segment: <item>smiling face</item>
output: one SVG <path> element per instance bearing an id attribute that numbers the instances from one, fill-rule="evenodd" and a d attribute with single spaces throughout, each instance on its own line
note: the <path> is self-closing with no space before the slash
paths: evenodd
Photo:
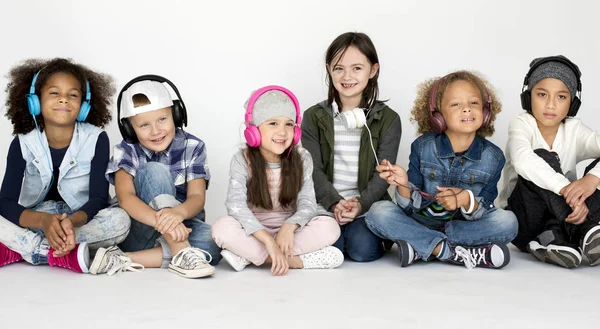
<path id="1" fill-rule="evenodd" d="M 139 143 L 148 149 L 155 152 L 161 152 L 167 149 L 171 143 L 175 135 L 175 127 L 172 115 L 171 106 L 163 109 L 140 113 L 134 116 L 129 118 L 130 122 L 133 127 L 139 141 Z"/>
<path id="2" fill-rule="evenodd" d="M 81 85 L 77 78 L 70 73 L 57 72 L 50 76 L 40 91 L 40 98 L 41 112 L 44 119 L 44 123 L 46 127 L 55 126 L 68 126 L 74 124 L 78 115 L 82 100 L 82 93 Z"/>
<path id="3" fill-rule="evenodd" d="M 354 46 L 349 46 L 343 53 L 335 57 L 331 63 L 328 63 L 327 68 L 333 82 L 334 87 L 339 94 L 342 104 L 338 104 L 344 109 L 352 109 L 358 106 L 362 98 L 362 94 L 371 78 L 376 74 L 380 64 L 373 65 L 363 53 L 359 49 Z"/>
<path id="4" fill-rule="evenodd" d="M 267 162 L 275 163 L 280 162 L 280 155 L 288 149 L 293 142 L 294 130 L 294 121 L 288 117 L 282 116 L 270 118 L 258 126 L 261 136 L 261 144 L 259 147 L 261 153 Z"/>
<path id="5" fill-rule="evenodd" d="M 571 95 L 566 85 L 560 80 L 552 78 L 545 78 L 536 83 L 531 92 L 531 100 L 532 114 L 536 120 L 538 126 L 541 131 L 548 130 L 555 131 L 566 117 L 569 111 L 571 100 Z"/>
<path id="6" fill-rule="evenodd" d="M 447 126 L 446 132 L 452 134 L 460 134 L 475 135 L 478 129 L 482 126 L 483 120 L 483 115 L 482 98 L 480 90 L 471 83 L 464 80 L 458 80 L 451 83 L 446 89 L 442 98 L 441 111 Z"/>

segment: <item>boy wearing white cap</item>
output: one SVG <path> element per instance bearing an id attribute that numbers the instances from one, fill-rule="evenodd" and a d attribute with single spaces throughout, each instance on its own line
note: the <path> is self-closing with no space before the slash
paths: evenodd
<path id="1" fill-rule="evenodd" d="M 134 264 L 138 263 L 146 267 L 162 267 L 185 278 L 197 278 L 214 274 L 215 270 L 209 263 L 216 264 L 220 259 L 220 250 L 213 241 L 210 226 L 204 222 L 205 192 L 211 176 L 206 161 L 206 150 L 203 141 L 181 129 L 188 122 L 185 106 L 177 89 L 170 81 L 160 76 L 146 75 L 134 79 L 124 86 L 117 101 L 119 129 L 124 139 L 120 144 L 116 145 L 106 173 L 107 179 L 114 184 L 119 205 L 133 218 L 130 234 L 120 246 L 123 251 L 116 247 L 100 250 L 104 257 L 97 257 L 91 267 L 91 273 L 111 273 L 135 269 Z M 173 99 L 165 84 L 171 85 L 178 99 Z"/>

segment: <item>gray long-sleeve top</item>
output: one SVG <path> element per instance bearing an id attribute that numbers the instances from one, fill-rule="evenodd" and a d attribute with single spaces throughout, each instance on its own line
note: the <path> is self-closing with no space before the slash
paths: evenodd
<path id="1" fill-rule="evenodd" d="M 279 163 L 275 164 L 269 163 L 266 175 L 269 174 L 269 188 L 273 206 L 273 210 L 268 210 L 249 205 L 247 201 L 247 181 L 249 178 L 249 170 L 245 155 L 245 150 L 243 149 L 236 153 L 233 157 L 230 164 L 230 177 L 227 196 L 225 203 L 229 215 L 238 220 L 248 235 L 265 228 L 261 223 L 259 218 L 265 218 L 264 214 L 275 213 L 287 217 L 286 222 L 300 225 L 300 229 L 310 221 L 316 214 L 316 202 L 314 186 L 312 178 L 313 167 L 312 158 L 308 151 L 299 146 L 295 146 L 303 162 L 303 182 L 296 204 L 296 209 L 286 209 L 282 208 L 278 201 L 279 190 L 282 182 L 285 182 L 285 177 L 281 178 L 279 174 L 281 170 Z"/>

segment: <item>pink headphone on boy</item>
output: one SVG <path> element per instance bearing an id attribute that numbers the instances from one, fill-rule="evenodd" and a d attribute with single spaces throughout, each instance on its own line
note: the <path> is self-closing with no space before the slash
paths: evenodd
<path id="1" fill-rule="evenodd" d="M 430 125 L 434 131 L 440 134 L 446 130 L 447 128 L 445 120 L 442 114 L 437 108 L 437 104 L 436 100 L 439 87 L 442 82 L 453 74 L 452 73 L 439 79 L 435 82 L 433 87 L 430 92 L 429 107 L 429 117 Z M 491 114 L 490 110 L 492 101 L 487 89 L 486 90 L 484 86 L 483 94 L 484 102 L 482 110 L 482 128 L 488 126 L 491 118 Z"/>
<path id="2" fill-rule="evenodd" d="M 296 122 L 294 126 L 293 146 L 298 144 L 301 138 L 302 132 L 300 127 L 301 121 L 301 117 L 299 103 L 295 95 L 287 89 L 283 87 L 274 85 L 270 85 L 261 88 L 254 92 L 248 101 L 246 109 L 245 120 L 246 128 L 244 132 L 244 136 L 248 145 L 251 147 L 258 147 L 261 143 L 261 135 L 258 127 L 251 124 L 252 120 L 252 110 L 257 99 L 263 94 L 269 91 L 280 91 L 286 94 L 292 101 L 296 110 Z"/>

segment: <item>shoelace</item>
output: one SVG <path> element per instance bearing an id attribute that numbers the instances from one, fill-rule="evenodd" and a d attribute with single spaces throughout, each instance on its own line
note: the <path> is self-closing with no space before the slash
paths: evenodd
<path id="1" fill-rule="evenodd" d="M 471 254 L 468 250 L 462 247 L 458 246 L 456 247 L 455 248 L 455 256 L 454 260 L 456 261 L 460 260 L 458 258 L 460 257 L 464 265 L 469 269 L 475 268 L 478 262 L 476 260 L 476 256 Z"/>
<path id="2" fill-rule="evenodd" d="M 119 273 L 128 271 L 139 272 L 143 271 L 146 268 L 142 265 L 137 263 L 133 263 L 129 257 L 121 255 L 114 255 L 109 258 L 108 263 L 106 267 L 106 272 L 108 276 L 110 276 L 118 272 Z"/>
<path id="3" fill-rule="evenodd" d="M 195 268 L 201 264 L 209 264 L 212 260 L 212 256 L 207 251 L 197 248 L 193 248 L 189 247 L 180 251 L 181 255 L 176 261 L 176 265 L 183 265 L 189 268 Z M 208 255 L 208 261 L 205 256 L 205 255 Z"/>

